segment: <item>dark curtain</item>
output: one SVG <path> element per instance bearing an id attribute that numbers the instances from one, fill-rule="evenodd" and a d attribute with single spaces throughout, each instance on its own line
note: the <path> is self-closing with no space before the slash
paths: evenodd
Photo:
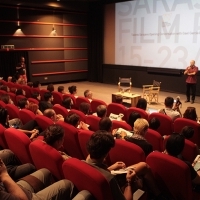
<path id="1" fill-rule="evenodd" d="M 7 81 L 7 77 L 10 76 L 14 76 L 16 72 L 16 67 L 20 60 L 20 57 L 24 56 L 26 65 L 27 73 L 27 77 L 29 73 L 28 72 L 28 52 L 26 51 L 0 51 L 0 77 L 4 77 L 2 78 Z"/>
<path id="2" fill-rule="evenodd" d="M 103 9 L 103 3 L 101 2 L 92 2 L 89 4 L 88 23 L 88 80 L 91 81 L 97 82 L 101 82 L 103 81 L 102 74 L 103 54 Z"/>

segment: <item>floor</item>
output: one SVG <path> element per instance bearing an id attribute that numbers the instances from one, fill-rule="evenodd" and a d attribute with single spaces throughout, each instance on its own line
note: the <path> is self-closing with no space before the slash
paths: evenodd
<path id="1" fill-rule="evenodd" d="M 76 85 L 77 87 L 77 92 L 78 96 L 83 96 L 84 91 L 87 89 L 91 90 L 93 94 L 93 98 L 98 99 L 100 99 L 104 101 L 108 104 L 111 102 L 111 94 L 116 92 L 119 90 L 118 89 L 117 85 L 106 84 L 102 83 L 92 82 L 85 81 L 83 82 L 77 82 L 62 84 L 55 84 L 54 87 L 56 91 L 59 85 L 63 85 L 65 87 L 65 91 L 68 92 L 68 87 L 72 85 Z M 164 99 L 168 96 L 172 96 L 175 100 L 177 96 L 180 96 L 180 99 L 182 103 L 182 107 L 180 109 L 183 114 L 184 112 L 188 106 L 192 106 L 196 108 L 197 114 L 199 117 L 200 120 L 200 96 L 196 97 L 195 102 L 194 104 L 189 103 L 185 103 L 186 98 L 184 94 L 171 93 L 167 92 L 163 92 L 161 87 L 161 89 L 159 97 L 159 103 L 157 104 L 148 104 L 148 108 L 152 108 L 159 109 L 164 108 Z M 132 93 L 142 95 L 142 88 L 132 88 Z M 46 89 L 46 86 L 43 86 L 41 87 Z"/>

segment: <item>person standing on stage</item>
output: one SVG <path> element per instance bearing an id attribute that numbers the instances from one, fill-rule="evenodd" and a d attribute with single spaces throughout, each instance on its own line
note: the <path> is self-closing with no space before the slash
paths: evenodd
<path id="1" fill-rule="evenodd" d="M 198 68 L 199 67 L 195 66 L 195 61 L 193 60 L 190 61 L 190 66 L 188 66 L 184 72 L 185 75 L 187 75 L 186 82 L 186 92 L 187 100 L 184 102 L 189 102 L 190 100 L 190 91 L 191 89 L 192 97 L 191 102 L 193 105 L 195 98 L 196 90 L 197 76 Z"/>
<path id="2" fill-rule="evenodd" d="M 26 84 L 27 83 L 26 70 L 25 58 L 23 56 L 22 58 L 21 56 L 20 61 L 17 66 L 16 68 L 16 72 L 19 76 L 19 79 Z"/>

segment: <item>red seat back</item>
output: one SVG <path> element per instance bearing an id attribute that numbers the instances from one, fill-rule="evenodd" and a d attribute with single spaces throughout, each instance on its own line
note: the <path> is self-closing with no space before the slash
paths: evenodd
<path id="1" fill-rule="evenodd" d="M 4 131 L 7 129 L 0 124 L 0 147 L 2 147 L 4 149 L 8 149 L 8 146 L 6 141 Z"/>
<path id="2" fill-rule="evenodd" d="M 18 107 L 14 106 L 16 105 L 11 104 L 7 104 L 5 107 L 7 110 L 9 115 L 9 119 L 19 118 L 19 111 Z"/>
<path id="3" fill-rule="evenodd" d="M 41 115 L 36 115 L 35 119 L 40 128 L 44 131 L 47 127 L 53 124 L 53 121 L 49 118 L 45 116 Z"/>
<path id="4" fill-rule="evenodd" d="M 69 112 L 69 114 L 73 113 L 77 114 L 80 118 L 80 121 L 86 122 L 86 115 L 80 111 L 79 110 L 71 109 Z"/>
<path id="5" fill-rule="evenodd" d="M 74 158 L 70 158 L 63 163 L 63 171 L 65 178 L 72 181 L 79 191 L 84 190 L 88 190 L 94 196 L 96 200 L 113 200 L 109 183 L 108 182 L 105 177 L 101 174 L 101 172 L 96 169 L 83 161 Z M 80 181 L 83 180 L 85 181 Z M 92 187 L 91 185 L 92 182 Z"/>
<path id="6" fill-rule="evenodd" d="M 35 119 L 36 115 L 31 111 L 27 109 L 23 109 L 19 111 L 19 117 L 23 124 L 25 124 L 30 121 Z"/>
<path id="7" fill-rule="evenodd" d="M 147 113 L 147 112 L 142 109 L 134 107 L 130 107 L 130 108 L 126 110 L 126 120 L 128 123 L 129 115 L 133 112 L 140 114 L 141 118 L 143 118 L 147 120 L 148 122 L 148 117 L 149 117 Z"/>
<path id="8" fill-rule="evenodd" d="M 4 94 L 7 94 L 7 92 L 3 90 L 0 90 L 0 96 Z"/>
<path id="9" fill-rule="evenodd" d="M 84 97 L 77 97 L 76 100 L 76 106 L 78 110 L 80 105 L 80 104 L 84 102 L 85 103 L 89 103 L 87 104 L 91 105 L 90 101 L 86 98 Z"/>
<path id="10" fill-rule="evenodd" d="M 39 103 L 39 101 L 33 98 L 28 98 L 29 103 L 30 102 L 38 105 Z"/>
<path id="11" fill-rule="evenodd" d="M 16 106 L 18 106 L 18 101 L 21 99 L 27 98 L 25 96 L 21 95 L 17 95 L 16 98 Z"/>
<path id="12" fill-rule="evenodd" d="M 112 122 L 112 130 L 120 128 L 122 128 L 129 131 L 132 131 L 132 127 L 124 121 L 120 121 L 114 120 Z"/>
<path id="13" fill-rule="evenodd" d="M 14 93 L 10 92 L 6 93 L 9 94 L 10 97 L 14 104 L 17 106 L 16 95 Z"/>
<path id="14" fill-rule="evenodd" d="M 89 115 L 87 116 L 86 117 L 86 122 L 89 126 L 90 124 L 89 128 L 90 130 L 95 131 L 99 130 L 99 122 L 101 118 L 98 117 L 93 115 Z"/>
<path id="15" fill-rule="evenodd" d="M 15 83 L 11 82 L 7 82 L 6 86 L 7 85 L 8 88 L 9 86 L 9 89 L 16 88 Z"/>
<path id="16" fill-rule="evenodd" d="M 68 110 L 64 107 L 60 105 L 54 105 L 53 108 L 56 113 L 56 114 L 60 114 L 65 118 L 68 114 Z"/>
<path id="17" fill-rule="evenodd" d="M 156 150 L 162 152 L 164 150 L 163 147 L 163 138 L 157 131 L 150 129 L 148 129 L 145 135 L 145 138 L 153 147 L 154 152 Z"/>
<path id="18" fill-rule="evenodd" d="M 73 157 L 75 157 L 79 159 L 83 159 L 84 157 L 81 150 L 78 139 L 78 129 L 69 124 L 66 123 L 62 121 L 59 121 L 55 124 L 58 124 L 62 126 L 64 128 L 65 132 L 64 141 L 63 143 L 64 151 L 68 154 Z"/>
<path id="19" fill-rule="evenodd" d="M 94 114 L 96 112 L 96 108 L 100 105 L 105 105 L 107 108 L 107 104 L 103 101 L 98 99 L 92 99 L 91 105 L 91 109 Z"/>
<path id="20" fill-rule="evenodd" d="M 40 89 L 38 88 L 30 88 L 31 94 L 38 93 L 40 93 Z"/>
<path id="21" fill-rule="evenodd" d="M 110 161 L 111 163 L 109 164 L 113 164 L 116 163 L 118 161 L 122 161 L 128 166 L 135 164 L 139 162 L 144 162 L 145 160 L 145 154 L 144 152 L 139 146 L 129 142 L 120 139 L 116 139 L 118 140 L 115 140 L 115 147 L 110 150 L 109 155 Z"/>
<path id="22" fill-rule="evenodd" d="M 53 104 L 60 104 L 61 105 L 62 104 L 63 96 L 60 92 L 54 91 L 52 92 L 53 98 Z"/>
<path id="23" fill-rule="evenodd" d="M 41 140 L 40 141 L 39 139 L 32 142 L 29 147 L 30 153 L 33 160 L 34 164 L 37 169 L 46 168 L 50 171 L 57 180 L 60 180 L 64 178 L 62 170 L 62 165 L 64 161 L 60 153 L 54 148 L 50 146 Z"/>
<path id="24" fill-rule="evenodd" d="M 41 89 L 40 92 L 41 100 L 44 101 L 44 93 L 49 92 L 49 91 L 45 89 Z"/>
<path id="25" fill-rule="evenodd" d="M 151 113 L 149 116 L 149 122 L 153 117 L 154 119 L 154 117 L 159 119 L 160 123 L 160 127 L 156 130 L 163 136 L 164 135 L 169 135 L 173 133 L 173 123 L 172 119 L 168 116 L 164 114 L 160 113 Z"/>
<path id="26" fill-rule="evenodd" d="M 31 98 L 32 96 L 31 92 L 31 88 L 29 86 L 25 85 L 23 85 L 22 88 L 24 90 L 26 94 L 26 98 Z"/>
<path id="27" fill-rule="evenodd" d="M 200 125 L 195 121 L 194 121 L 187 119 L 183 118 L 179 118 L 175 120 L 174 123 L 174 131 L 178 133 L 180 133 L 183 127 L 184 128 L 185 126 L 189 126 L 193 128 L 194 130 L 194 134 L 192 138 L 190 140 L 194 143 L 198 145 L 200 148 Z"/>
<path id="28" fill-rule="evenodd" d="M 115 103 L 110 103 L 107 107 L 107 116 L 109 117 L 111 113 L 119 115 L 117 114 L 121 113 L 125 116 L 122 118 L 125 119 L 126 111 L 126 109 L 123 105 Z"/>
<path id="29" fill-rule="evenodd" d="M 161 188 L 162 191 L 165 191 L 167 188 L 170 193 L 171 193 L 175 200 L 176 199 L 187 200 L 192 199 L 192 188 L 190 171 L 188 166 L 182 161 L 177 158 L 158 152 L 151 152 L 153 153 L 149 154 L 146 160 L 147 163 L 150 167 L 155 177 L 157 183 Z"/>
<path id="30" fill-rule="evenodd" d="M 85 159 L 86 159 L 88 155 L 88 151 L 87 150 L 86 145 L 90 138 L 93 133 L 94 132 L 86 130 L 82 130 L 78 132 L 78 138 L 81 150 L 83 154 Z"/>
<path id="31" fill-rule="evenodd" d="M 0 107 L 1 107 L 5 108 L 6 104 L 2 101 L 0 99 Z"/>
<path id="32" fill-rule="evenodd" d="M 72 99 L 73 103 L 72 108 L 75 109 L 77 108 L 76 103 L 76 97 L 75 99 L 74 95 L 68 94 L 64 94 L 63 97 L 63 99 L 70 97 Z"/>
<path id="33" fill-rule="evenodd" d="M 31 142 L 31 141 L 27 135 L 21 131 L 18 130 L 13 128 L 9 128 L 4 131 L 5 135 L 6 141 L 10 150 L 14 153 L 21 162 L 23 164 L 29 163 L 33 163 L 31 158 L 29 150 L 29 146 Z"/>

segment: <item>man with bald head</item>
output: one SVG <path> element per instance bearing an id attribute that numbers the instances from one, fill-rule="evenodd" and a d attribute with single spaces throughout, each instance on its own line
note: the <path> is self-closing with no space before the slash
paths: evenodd
<path id="1" fill-rule="evenodd" d="M 187 75 L 186 82 L 186 94 L 187 100 L 184 102 L 190 102 L 190 89 L 191 91 L 191 96 L 192 94 L 191 102 L 193 105 L 195 98 L 196 90 L 197 76 L 198 68 L 199 67 L 195 66 L 195 61 L 193 60 L 190 61 L 190 66 L 188 66 L 184 72 L 184 75 Z"/>

